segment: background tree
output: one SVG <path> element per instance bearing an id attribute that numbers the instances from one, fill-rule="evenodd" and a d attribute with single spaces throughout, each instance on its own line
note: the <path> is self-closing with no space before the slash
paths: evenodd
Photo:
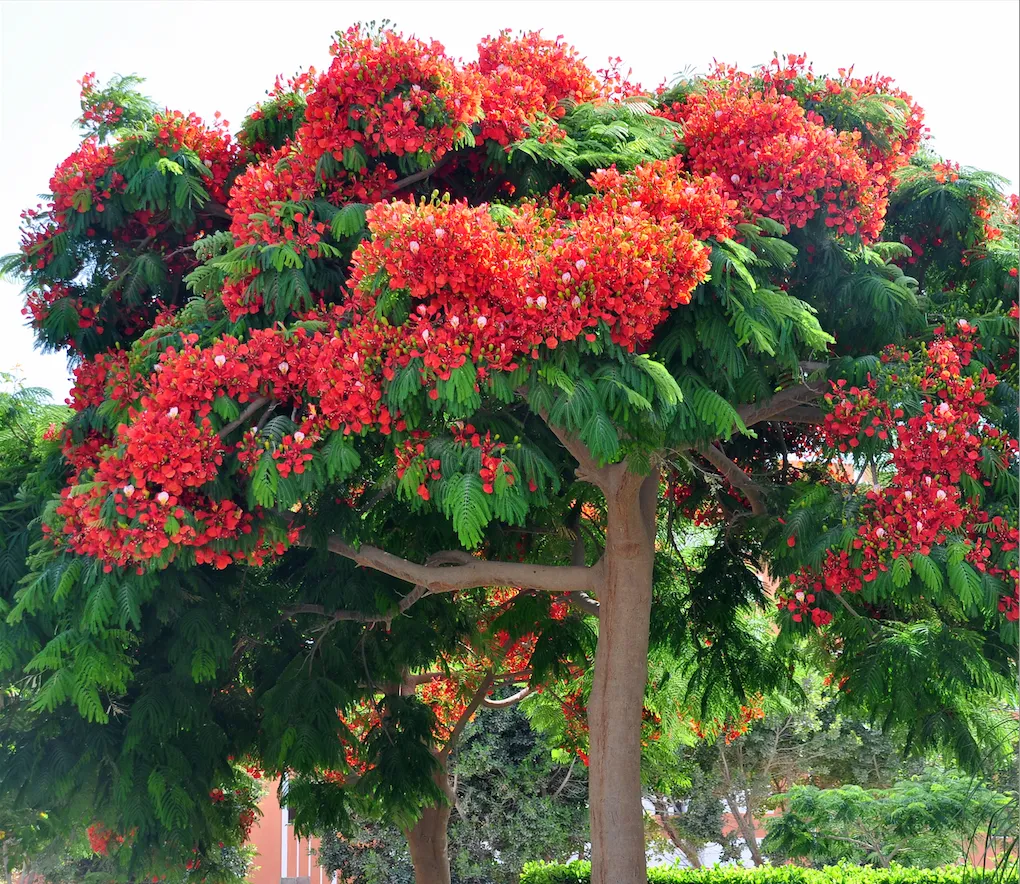
<path id="1" fill-rule="evenodd" d="M 930 868 L 950 864 L 968 857 L 976 829 L 983 827 L 1009 800 L 972 779 L 943 774 L 898 782 L 887 789 L 865 790 L 855 785 L 820 790 L 813 786 L 795 786 L 784 796 L 787 812 L 768 822 L 769 832 L 762 847 L 772 858 L 804 858 L 818 865 L 831 865 L 843 861 L 889 867 L 892 863 Z"/>
<path id="2" fill-rule="evenodd" d="M 888 786 L 905 773 L 923 770 L 923 760 L 905 760 L 900 743 L 858 719 L 846 718 L 838 712 L 838 698 L 819 673 L 803 672 L 783 690 L 756 697 L 736 714 L 692 723 L 697 741 L 693 746 L 682 746 L 667 767 L 683 773 L 673 779 L 661 778 L 649 793 L 664 833 L 695 868 L 700 866 L 700 853 L 709 842 L 722 845 L 724 858 L 740 859 L 745 846 L 754 865 L 762 865 L 765 857 L 757 832 L 765 821 L 768 810 L 777 806 L 777 797 L 796 784 L 811 784 L 824 788 L 850 784 L 877 787 Z M 733 822 L 724 835 L 724 812 Z"/>
<path id="3" fill-rule="evenodd" d="M 517 709 L 511 708 L 485 709 L 467 726 L 459 747 L 452 759 L 454 802 L 450 829 L 452 880 L 461 884 L 516 881 L 523 864 L 539 855 L 550 861 L 565 861 L 576 853 L 584 853 L 587 843 L 587 807 L 586 770 L 575 754 L 570 761 L 555 761 L 564 751 L 531 728 L 528 719 Z M 383 822 L 362 821 L 354 835 L 341 838 L 326 832 L 318 861 L 328 873 L 338 869 L 342 877 L 365 883 L 413 881 L 414 873 L 406 839 L 398 829 Z"/>
<path id="4" fill-rule="evenodd" d="M 456 758 L 455 813 L 450 834 L 454 848 L 453 867 L 458 882 L 514 882 L 526 862 L 536 857 L 559 862 L 585 853 L 588 844 L 587 769 L 577 754 L 567 752 L 533 729 L 525 714 L 511 709 L 485 711 L 471 724 Z"/>
<path id="5" fill-rule="evenodd" d="M 307 818 L 343 823 L 347 799 L 327 797 L 324 770 L 349 775 L 338 717 L 452 650 L 473 619 L 458 603 L 478 588 L 518 587 L 508 618 L 538 635 L 531 668 L 537 684 L 585 647 L 593 620 L 550 617 L 556 594 L 599 623 L 588 715 L 594 881 L 642 879 L 641 747 L 658 529 L 692 506 L 713 531 L 684 599 L 659 598 L 657 637 L 699 648 L 704 680 L 722 685 L 755 642 L 741 638 L 741 609 L 765 599 L 760 573 L 796 574 L 781 601 L 790 644 L 815 627 L 818 658 L 837 672 L 848 702 L 905 729 L 919 745 L 943 744 L 976 763 L 985 699 L 1014 690 L 1016 538 L 1015 413 L 1015 253 L 997 243 L 1016 234 L 991 177 L 948 167 L 917 151 L 924 131 L 921 108 L 884 78 L 817 77 L 795 56 L 750 73 L 724 67 L 649 96 L 611 70 L 596 77 L 563 42 L 503 34 L 481 41 L 478 62 L 459 66 L 440 47 L 383 30 L 353 28 L 338 35 L 329 70 L 280 84 L 231 139 L 227 126 L 155 108 L 126 80 L 83 84 L 83 144 L 53 175 L 51 204 L 27 212 L 22 250 L 9 264 L 28 278 L 28 311 L 44 346 L 66 348 L 79 365 L 64 453 L 69 482 L 43 518 L 48 537 L 10 611 L 11 675 L 38 671 L 36 758 L 52 759 L 58 719 L 77 714 L 113 741 L 123 770 L 157 784 L 140 801 L 119 803 L 115 826 L 139 839 L 124 856 L 175 852 L 174 869 L 211 830 L 196 796 L 228 773 L 226 759 L 196 764 L 190 787 L 167 777 L 191 758 L 144 745 L 152 731 L 120 735 L 113 711 L 137 710 L 147 666 L 224 686 L 214 702 L 179 683 L 189 713 L 153 688 L 146 698 L 165 720 L 214 723 L 219 755 L 233 743 L 215 705 L 232 696 L 244 749 L 269 770 L 310 778 Z M 406 821 L 436 805 L 431 717 L 413 697 L 389 697 L 368 744 L 379 753 L 358 786 Z M 930 240 L 922 285 L 911 276 L 906 238 Z M 602 536 L 577 521 L 587 502 L 605 515 Z M 270 573 L 249 578 L 246 568 L 274 561 Z M 208 566 L 234 572 L 213 587 Z M 703 613 L 690 624 L 675 615 L 686 607 Z M 860 488 L 865 466 L 880 487 Z"/>

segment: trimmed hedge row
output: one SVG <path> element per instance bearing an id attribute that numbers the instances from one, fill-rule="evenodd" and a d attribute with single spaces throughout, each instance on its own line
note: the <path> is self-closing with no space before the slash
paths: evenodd
<path id="1" fill-rule="evenodd" d="M 990 884 L 1019 884 L 1016 868 L 1005 874 L 980 871 L 970 867 L 957 866 L 934 869 L 919 869 L 900 867 L 885 869 L 865 868 L 847 865 L 827 867 L 820 870 L 787 865 L 748 870 L 735 867 L 704 869 L 653 868 L 648 871 L 648 884 L 967 884 L 971 882 L 986 882 Z M 591 884 L 591 863 L 584 861 L 575 861 L 567 864 L 550 864 L 535 862 L 526 864 L 519 880 L 521 884 Z"/>

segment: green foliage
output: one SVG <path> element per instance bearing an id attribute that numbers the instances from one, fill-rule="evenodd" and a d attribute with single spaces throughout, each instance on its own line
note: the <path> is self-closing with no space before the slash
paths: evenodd
<path id="1" fill-rule="evenodd" d="M 978 769 L 1006 744 L 998 708 L 1015 700 L 1015 629 L 998 621 L 1002 582 L 979 571 L 959 537 L 903 558 L 857 594 L 827 598 L 834 637 L 785 620 L 777 638 L 772 594 L 763 588 L 763 565 L 778 579 L 853 546 L 865 469 L 880 484 L 890 471 L 879 446 L 864 444 L 852 459 L 855 483 L 829 483 L 828 463 L 801 454 L 818 451 L 818 392 L 829 377 L 863 385 L 883 371 L 879 350 L 888 344 L 922 346 L 935 324 L 965 318 L 980 329 L 982 359 L 1004 378 L 983 418 L 996 427 L 1016 426 L 1015 333 L 1003 307 L 1015 296 L 1015 230 L 1001 241 L 984 237 L 983 205 L 996 208 L 995 177 L 969 169 L 947 182 L 930 157 L 917 156 L 892 195 L 884 243 L 833 235 L 820 218 L 790 231 L 768 218 L 739 223 L 734 239 L 707 242 L 711 273 L 686 304 L 668 312 L 640 354 L 621 348 L 605 323 L 554 349 L 542 344 L 510 374 L 466 362 L 427 390 L 425 362 L 415 356 L 382 387 L 390 412 L 428 434 L 420 456 L 407 465 L 396 454 L 411 436 L 333 431 L 301 472 L 282 475 L 273 453 L 317 403 L 303 391 L 251 415 L 258 458 L 248 474 L 226 440 L 222 470 L 200 493 L 245 504 L 258 518 L 237 543 L 215 540 L 208 551 L 218 569 L 198 566 L 193 548 L 162 552 L 145 575 L 57 551 L 41 534 L 41 518 L 58 527 L 54 498 L 67 476 L 56 443 L 38 439 L 41 422 L 64 419 L 76 444 L 96 430 L 116 446 L 131 406 L 120 395 L 70 416 L 43 411 L 28 390 L 0 400 L 0 799 L 22 809 L 46 808 L 65 833 L 88 817 L 135 836 L 108 877 L 140 881 L 201 847 L 211 882 L 237 874 L 214 850 L 228 824 L 208 793 L 242 782 L 227 757 L 246 758 L 291 778 L 288 799 L 298 831 L 367 828 L 387 839 L 421 813 L 442 797 L 434 781 L 435 720 L 428 706 L 392 687 L 458 655 L 479 634 L 476 592 L 423 594 L 410 612 L 402 610 L 412 586 L 325 550 L 377 547 L 414 565 L 462 563 L 465 549 L 497 562 L 595 564 L 607 549 L 607 499 L 569 451 L 578 444 L 595 465 L 661 471 L 671 493 L 658 503 L 648 711 L 664 719 L 664 738 L 645 751 L 645 780 L 671 803 L 690 791 L 747 791 L 761 805 L 770 734 L 812 775 L 848 783 L 882 732 L 920 750 L 937 747 Z M 426 154 L 371 156 L 360 144 L 323 156 L 313 174 L 322 187 L 305 200 L 274 203 L 283 225 L 301 214 L 325 225 L 313 255 L 284 239 L 261 245 L 235 242 L 228 210 L 210 199 L 210 172 L 192 149 L 158 149 L 155 107 L 127 76 L 93 92 L 87 111 L 110 105 L 121 117 L 87 129 L 112 145 L 115 166 L 96 185 L 112 195 L 99 207 L 83 189 L 40 272 L 33 252 L 3 263 L 35 291 L 61 283 L 38 332 L 40 345 L 89 357 L 119 347 L 140 379 L 192 333 L 201 347 L 228 334 L 245 343 L 257 328 L 325 330 L 307 311 L 347 303 L 350 260 L 366 235 L 368 205 L 342 202 L 343 189 L 371 164 L 400 177 L 423 171 L 406 195 L 467 200 L 504 226 L 514 218 L 514 199 L 563 191 L 584 207 L 590 173 L 684 154 L 683 133 L 644 99 L 562 105 L 562 139 L 538 137 L 541 125 L 507 151 L 495 143 L 433 169 Z M 561 855 L 584 828 L 577 808 L 545 800 L 580 781 L 525 745 L 517 722 L 503 732 L 513 752 L 485 731 L 469 730 L 462 751 L 465 779 L 456 863 L 465 881 L 478 878 L 497 849 L 508 872 L 522 862 L 520 820 L 528 820 Z M 516 638 L 533 632 L 532 681 L 588 693 L 597 622 L 576 611 L 554 621 L 549 600 L 529 591 L 506 603 L 494 627 Z M 680 750 L 690 718 L 725 720 L 759 694 L 767 699 L 767 720 L 732 744 L 747 762 L 727 786 L 703 757 Z M 878 94 L 854 103 L 831 95 L 815 107 L 836 128 L 858 127 L 873 145 L 902 130 L 903 101 Z M 304 96 L 277 94 L 242 124 L 243 159 L 286 143 L 304 118 Z M 992 515 L 1016 501 L 1015 466 L 985 455 L 980 479 L 960 483 Z M 803 710 L 795 676 L 805 657 L 846 682 L 826 716 Z M 339 713 L 373 706 L 382 722 L 352 747 L 365 770 L 342 789 L 325 772 L 352 775 Z M 547 735 L 567 737 L 563 709 L 551 688 L 526 706 L 532 723 Z M 378 299 L 378 323 L 405 324 L 414 308 L 410 292 L 394 289 Z M 781 391 L 802 387 L 802 413 L 751 421 Z M 213 432 L 241 419 L 242 403 L 221 395 L 208 401 Z M 746 478 L 741 490 L 699 453 L 716 444 Z M 686 832 L 696 841 L 715 831 L 718 809 L 704 801 Z M 232 321 L 223 303 L 226 284 L 243 285 L 239 302 L 263 306 Z M 468 422 L 491 441 L 496 468 L 458 434 Z M 826 767 L 814 756 L 854 737 L 854 752 Z M 111 492 L 99 519 L 108 528 L 123 517 Z M 706 84 L 684 79 L 663 100 L 680 100 Z M 925 236 L 941 239 L 919 260 L 906 242 Z M 910 415 L 920 408 L 917 389 L 894 394 Z M 196 521 L 184 507 L 167 526 L 169 536 Z M 172 319 L 144 330 L 163 306 L 178 309 Z M 144 211 L 158 233 L 124 223 Z M 284 543 L 296 522 L 309 549 Z M 455 150 L 472 150 L 475 135 L 460 131 Z M 89 472 L 76 476 L 76 492 L 96 487 Z"/>
<path id="2" fill-rule="evenodd" d="M 587 837 L 587 786 L 585 769 L 579 762 L 563 765 L 553 760 L 553 745 L 535 732 L 519 709 L 483 710 L 469 726 L 451 764 L 456 784 L 456 801 L 450 823 L 450 850 L 453 881 L 457 884 L 516 884 L 522 867 L 539 848 L 546 859 L 565 858 L 583 848 Z M 341 837 L 328 828 L 322 835 L 318 863 L 329 874 L 335 869 L 358 884 L 411 884 L 415 879 L 404 834 L 389 821 L 358 815 L 345 826 Z"/>
<path id="3" fill-rule="evenodd" d="M 459 884 L 515 884 L 524 864 L 538 852 L 546 859 L 562 859 L 584 850 L 587 834 L 587 771 L 576 757 L 568 763 L 554 761 L 556 745 L 535 732 L 519 709 L 485 710 L 469 727 L 454 760 L 458 797 L 450 828 L 452 869 Z"/>
<path id="4" fill-rule="evenodd" d="M 857 786 L 823 789 L 812 786 L 795 786 L 780 799 L 788 803 L 784 814 L 768 822 L 768 834 L 762 846 L 769 855 L 778 858 L 802 858 L 821 864 L 847 861 L 887 866 L 892 862 L 908 866 L 932 868 L 963 859 L 976 834 L 1008 803 L 1008 798 L 972 780 L 941 774 L 894 783 L 887 789 L 865 790 Z"/>
<path id="5" fill-rule="evenodd" d="M 734 868 L 720 868 L 699 870 L 683 869 L 653 868 L 648 871 L 648 884 L 965 884 L 1003 880 L 990 873 L 984 873 L 965 867 L 951 867 L 928 870 L 895 867 L 887 869 L 860 868 L 849 866 L 832 866 L 820 869 L 813 869 L 794 866 L 780 866 L 749 870 Z M 558 865 L 536 862 L 526 867 L 520 879 L 520 884 L 589 884 L 591 877 L 591 863 L 583 861 L 577 861 L 564 865 Z M 1017 881 L 1015 872 L 1005 878 L 1006 882 Z"/>
<path id="6" fill-rule="evenodd" d="M 628 170 L 641 163 L 671 157 L 677 150 L 678 125 L 652 113 L 652 107 L 644 99 L 631 99 L 617 104 L 603 103 L 574 105 L 558 123 L 567 135 L 561 139 L 549 139 L 533 136 L 513 144 L 508 157 L 508 175 L 523 192 L 545 195 L 554 184 L 561 183 L 573 188 L 587 189 L 583 182 L 595 170 L 613 165 Z M 496 161 L 507 162 L 497 155 Z"/>

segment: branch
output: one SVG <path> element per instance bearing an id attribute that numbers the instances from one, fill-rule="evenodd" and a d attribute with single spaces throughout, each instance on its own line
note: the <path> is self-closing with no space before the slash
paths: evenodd
<path id="1" fill-rule="evenodd" d="M 585 444 L 574 434 L 552 423 L 548 413 L 545 409 L 539 409 L 538 412 L 542 419 L 568 452 L 573 456 L 580 466 L 576 471 L 577 478 L 603 488 L 604 480 L 600 479 L 600 468 Z"/>
<path id="2" fill-rule="evenodd" d="M 574 755 L 568 768 L 567 772 L 559 786 L 551 797 L 555 801 L 563 791 L 569 780 L 578 756 Z"/>
<path id="3" fill-rule="evenodd" d="M 481 704 L 487 708 L 499 709 L 508 707 L 514 705 L 529 696 L 532 691 L 531 686 L 527 686 L 509 697 L 497 700 L 491 700 L 484 698 Z"/>
<path id="4" fill-rule="evenodd" d="M 536 565 L 532 564 L 481 560 L 461 551 L 447 551 L 438 553 L 430 559 L 432 565 L 448 561 L 457 563 L 444 567 L 432 567 L 415 563 L 371 546 L 363 546 L 356 550 L 339 537 L 331 536 L 326 543 L 330 551 L 349 559 L 361 566 L 371 568 L 416 586 L 410 597 L 421 591 L 421 595 L 443 593 L 483 587 L 517 587 L 546 592 L 593 591 L 599 582 L 601 564 L 589 567 Z"/>
<path id="5" fill-rule="evenodd" d="M 381 623 L 389 624 L 397 615 L 401 614 L 422 598 L 429 594 L 429 590 L 424 586 L 418 585 L 409 593 L 401 598 L 395 611 L 389 611 L 383 614 L 375 614 L 352 610 L 338 610 L 328 613 L 322 605 L 312 604 L 301 604 L 285 608 L 283 612 L 286 619 L 301 613 L 315 614 L 329 618 L 330 624 L 343 621 L 350 621 L 368 624 Z"/>
<path id="6" fill-rule="evenodd" d="M 494 677 L 493 685 L 496 686 L 503 684 L 511 684 L 515 682 L 520 682 L 531 678 L 533 671 L 532 669 L 524 669 L 508 673 L 504 673 Z"/>
<path id="7" fill-rule="evenodd" d="M 397 484 L 395 474 L 391 474 L 386 480 L 379 484 L 377 492 L 369 501 L 358 508 L 358 512 L 363 516 L 369 512 L 390 493 L 395 489 Z"/>
<path id="8" fill-rule="evenodd" d="M 571 565 L 581 567 L 586 565 L 586 550 L 581 528 L 581 510 L 580 501 L 578 501 L 572 521 L 572 527 L 568 528 L 574 533 L 571 554 Z M 570 603 L 584 613 L 592 616 L 599 617 L 600 603 L 583 592 L 579 591 L 570 593 L 568 597 Z"/>
<path id="9" fill-rule="evenodd" d="M 270 400 L 266 397 L 258 397 L 250 403 L 248 407 L 243 411 L 237 419 L 227 424 L 221 428 L 218 434 L 222 439 L 241 426 L 256 412 Z"/>
<path id="10" fill-rule="evenodd" d="M 820 371 L 828 369 L 829 365 L 829 362 L 807 361 L 799 361 L 800 368 L 807 374 L 811 374 Z"/>
<path id="11" fill-rule="evenodd" d="M 569 593 L 568 599 L 569 603 L 582 612 L 596 618 L 600 616 L 600 603 L 586 593 L 581 591 Z"/>
<path id="12" fill-rule="evenodd" d="M 206 214 L 210 216 L 232 221 L 232 217 L 227 208 L 223 204 L 213 200 L 210 200 L 203 204 L 198 214 Z"/>
<path id="13" fill-rule="evenodd" d="M 819 425 L 823 424 L 825 414 L 821 409 L 815 406 L 807 405 L 799 405 L 786 409 L 777 416 L 776 420 L 785 423 L 792 423 L 812 425 Z"/>
<path id="14" fill-rule="evenodd" d="M 452 152 L 447 154 L 439 162 L 428 168 L 412 174 L 395 182 L 387 191 L 392 194 L 417 183 L 430 177 L 434 174 L 441 168 L 448 163 L 453 156 Z"/>
<path id="15" fill-rule="evenodd" d="M 829 383 L 824 379 L 816 379 L 789 387 L 776 394 L 766 402 L 748 404 L 736 409 L 745 426 L 749 427 L 760 422 L 772 419 L 798 406 L 813 403 L 826 389 Z"/>
<path id="16" fill-rule="evenodd" d="M 491 688 L 495 679 L 491 671 L 485 678 L 475 693 L 472 699 L 456 723 L 443 749 L 439 754 L 441 759 L 448 757 L 471 718 L 484 701 L 487 694 Z"/>
<path id="17" fill-rule="evenodd" d="M 730 484 L 744 492 L 751 505 L 751 510 L 754 515 L 762 515 L 767 511 L 762 495 L 762 489 L 741 470 L 738 465 L 729 459 L 718 444 L 711 444 L 699 452 L 710 461 Z"/>

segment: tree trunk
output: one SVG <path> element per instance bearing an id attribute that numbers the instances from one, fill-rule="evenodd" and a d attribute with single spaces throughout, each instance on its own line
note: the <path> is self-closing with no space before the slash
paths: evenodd
<path id="1" fill-rule="evenodd" d="M 643 699 L 646 682 L 655 534 L 655 517 L 659 478 L 657 470 L 644 477 L 627 472 L 625 463 L 605 470 L 610 480 L 604 488 L 608 513 L 604 558 L 604 580 L 599 593 L 599 631 L 593 684 L 588 711 L 591 753 L 590 772 L 590 821 L 592 852 L 592 884 L 646 884 L 645 847 L 640 769 Z"/>
<path id="2" fill-rule="evenodd" d="M 682 852 L 693 869 L 702 869 L 702 864 L 697 846 L 679 835 L 672 823 L 670 817 L 669 807 L 665 798 L 659 795 L 652 795 L 652 801 L 655 812 L 658 816 L 662 828 L 673 845 Z"/>
<path id="3" fill-rule="evenodd" d="M 727 804 L 737 826 L 750 853 L 753 862 L 756 867 L 760 867 L 765 863 L 760 850 L 755 827 L 755 820 L 753 814 L 749 808 L 745 808 L 745 813 L 741 812 L 739 805 L 734 795 L 728 794 L 726 800 Z"/>
<path id="4" fill-rule="evenodd" d="M 703 867 L 698 846 L 684 838 L 680 837 L 673 826 L 667 818 L 663 818 L 663 827 L 673 845 L 681 851 L 688 862 L 693 869 L 700 869 Z"/>
<path id="5" fill-rule="evenodd" d="M 442 768 L 436 775 L 435 782 L 447 797 L 448 801 L 427 808 L 413 828 L 405 831 L 415 875 L 415 884 L 451 884 L 451 874 L 447 833 L 452 804 L 455 797 L 449 784 L 446 766 L 444 762 Z"/>

